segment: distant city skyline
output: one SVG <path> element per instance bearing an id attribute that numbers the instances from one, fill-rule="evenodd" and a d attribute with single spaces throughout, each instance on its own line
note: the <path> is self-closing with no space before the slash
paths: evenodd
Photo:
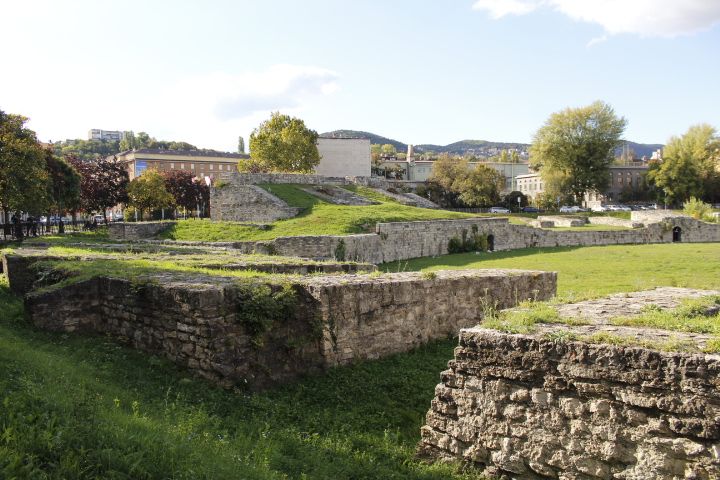
<path id="1" fill-rule="evenodd" d="M 459 0 L 455 2 L 367 0 L 360 5 L 343 0 L 206 2 L 66 1 L 27 0 L 0 4 L 0 26 L 9 40 L 0 45 L 4 73 L 0 78 L 0 110 L 30 116 L 29 125 L 42 141 L 85 138 L 89 129 L 144 131 L 159 139 L 185 141 L 202 148 L 235 151 L 239 134 L 248 139 L 250 132 L 274 110 L 297 116 L 318 132 L 346 129 L 367 131 L 408 143 L 446 144 L 465 139 L 526 143 L 552 112 L 604 100 L 629 121 L 625 139 L 643 143 L 663 143 L 701 121 L 720 128 L 720 62 L 716 61 L 720 45 L 720 3 L 697 0 L 585 0 Z"/>

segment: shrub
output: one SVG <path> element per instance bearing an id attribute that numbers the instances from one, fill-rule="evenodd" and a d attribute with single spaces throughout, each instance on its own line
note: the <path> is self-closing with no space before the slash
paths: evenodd
<path id="1" fill-rule="evenodd" d="M 712 206 L 692 196 L 688 201 L 683 204 L 683 212 L 693 218 L 700 220 L 709 221 L 713 221 Z"/>
<path id="2" fill-rule="evenodd" d="M 334 256 L 337 261 L 345 261 L 346 257 L 346 245 L 343 239 L 340 239 L 338 242 L 334 252 Z"/>

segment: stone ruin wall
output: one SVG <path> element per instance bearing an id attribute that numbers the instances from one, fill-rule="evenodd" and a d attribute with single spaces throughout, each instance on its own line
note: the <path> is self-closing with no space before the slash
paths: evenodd
<path id="1" fill-rule="evenodd" d="M 113 222 L 108 225 L 108 232 L 110 240 L 138 240 L 152 237 L 177 224 L 173 221 L 163 221 L 161 222 Z"/>
<path id="2" fill-rule="evenodd" d="M 667 353 L 635 347 L 553 341 L 539 337 L 507 334 L 479 328 L 461 331 L 459 345 L 447 371 L 443 372 L 423 428 L 419 452 L 421 456 L 434 459 L 460 459 L 484 469 L 491 478 L 536 479 L 624 479 L 628 480 L 683 479 L 707 480 L 720 478 L 720 355 Z"/>
<path id="3" fill-rule="evenodd" d="M 235 245 L 246 252 L 274 252 L 281 255 L 321 259 L 334 259 L 341 239 L 344 245 L 345 260 L 379 263 L 448 254 L 448 241 L 454 237 L 461 237 L 464 230 L 470 236 L 475 225 L 479 234 L 492 235 L 495 250 L 500 251 L 535 247 L 540 248 L 568 246 L 592 246 L 661 243 L 672 243 L 672 228 L 678 225 L 682 230 L 682 242 L 720 242 L 720 225 L 702 222 L 686 217 L 666 218 L 663 223 L 653 223 L 639 229 L 603 231 L 567 231 L 545 230 L 523 225 L 509 224 L 506 218 L 479 218 L 406 222 L 378 223 L 374 234 L 280 237 L 272 241 L 258 242 L 239 242 Z"/>
<path id="4" fill-rule="evenodd" d="M 556 291 L 556 274 L 547 272 L 471 270 L 438 273 L 435 279 L 417 273 L 388 274 L 380 276 L 343 276 L 311 277 L 292 284 L 299 300 L 292 316 L 274 322 L 260 338 L 256 338 L 238 322 L 238 313 L 243 308 L 236 283 L 226 277 L 197 277 L 170 275 L 153 279 L 132 281 L 99 277 L 61 288 L 31 292 L 25 297 L 26 311 L 35 326 L 55 331 L 85 331 L 124 337 L 134 348 L 164 356 L 177 364 L 224 386 L 247 385 L 251 388 L 259 388 L 296 378 L 301 375 L 361 359 L 370 359 L 408 350 L 434 339 L 444 338 L 478 322 L 487 304 L 510 306 L 526 298 L 549 299 Z"/>
<path id="5" fill-rule="evenodd" d="M 210 200 L 210 216 L 213 221 L 262 222 L 270 223 L 277 220 L 295 217 L 300 212 L 299 208 L 290 206 L 285 202 L 271 193 L 256 185 L 237 183 L 233 181 L 225 185 L 211 189 Z"/>

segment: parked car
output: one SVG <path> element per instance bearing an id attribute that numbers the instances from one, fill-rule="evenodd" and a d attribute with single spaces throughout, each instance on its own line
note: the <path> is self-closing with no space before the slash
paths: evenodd
<path id="1" fill-rule="evenodd" d="M 591 211 L 596 212 L 604 212 L 608 211 L 607 207 L 606 207 L 602 205 L 595 205 L 591 207 Z"/>
<path id="2" fill-rule="evenodd" d="M 540 209 L 531 206 L 527 206 L 522 208 L 522 212 L 527 213 L 540 213 Z"/>
<path id="3" fill-rule="evenodd" d="M 99 215 L 94 215 L 93 218 L 94 222 L 98 224 L 105 223 L 105 218 L 103 215 L 97 214 Z"/>
<path id="4" fill-rule="evenodd" d="M 570 206 L 564 205 L 566 206 L 561 206 L 559 210 L 560 213 L 577 213 L 580 211 L 580 207 L 576 206 Z"/>
<path id="5" fill-rule="evenodd" d="M 124 218 L 123 214 L 117 213 L 116 213 L 112 215 L 112 220 L 116 222 L 120 222 L 124 220 Z"/>
<path id="6" fill-rule="evenodd" d="M 629 212 L 633 210 L 629 207 L 624 205 L 617 205 L 618 211 L 624 211 Z"/>
<path id="7" fill-rule="evenodd" d="M 49 219 L 45 216 L 40 216 L 38 220 L 40 224 L 47 224 L 48 220 Z"/>
<path id="8" fill-rule="evenodd" d="M 510 213 L 510 210 L 504 207 L 491 207 L 489 211 L 489 213 L 495 213 L 506 214 Z"/>

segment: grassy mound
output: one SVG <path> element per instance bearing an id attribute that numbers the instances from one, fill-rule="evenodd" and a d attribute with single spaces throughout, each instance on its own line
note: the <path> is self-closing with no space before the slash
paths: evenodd
<path id="1" fill-rule="evenodd" d="M 304 209 L 297 217 L 272 223 L 267 231 L 230 222 L 216 222 L 192 220 L 179 221 L 176 226 L 162 233 L 161 238 L 178 240 L 218 241 L 267 240 L 283 236 L 322 235 L 338 235 L 369 232 L 373 231 L 377 222 L 389 222 L 462 218 L 470 218 L 476 215 L 440 210 L 425 209 L 403 205 L 368 189 L 357 187 L 352 191 L 382 203 L 377 205 L 363 206 L 348 206 L 331 204 L 303 191 L 296 185 L 275 184 L 262 186 L 292 206 Z"/>

